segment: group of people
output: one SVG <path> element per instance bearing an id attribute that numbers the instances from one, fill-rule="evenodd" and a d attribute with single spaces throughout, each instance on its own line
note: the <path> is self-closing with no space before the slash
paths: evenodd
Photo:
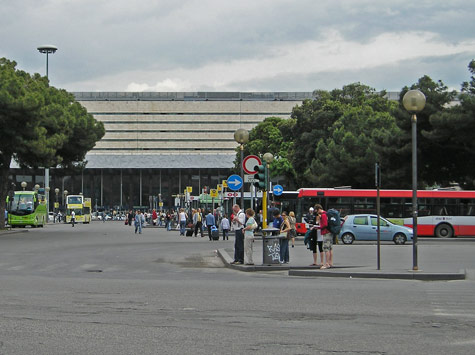
<path id="1" fill-rule="evenodd" d="M 336 240 L 338 236 L 331 233 L 328 224 L 328 218 L 326 212 L 320 204 L 316 204 L 314 208 L 311 207 L 305 219 L 309 225 L 309 229 L 304 240 L 305 244 L 309 245 L 309 249 L 313 252 L 313 262 L 310 266 L 318 266 L 322 269 L 327 269 L 333 267 L 333 244 Z M 320 263 L 318 263 L 317 245 L 320 256 Z"/>
<path id="2" fill-rule="evenodd" d="M 229 231 L 235 230 L 234 257 L 232 264 L 254 265 L 253 258 L 253 252 L 254 234 L 262 223 L 262 219 L 255 215 L 254 209 L 249 208 L 243 211 L 237 203 L 232 208 L 231 222 L 226 215 L 218 216 L 216 211 L 209 210 L 205 216 L 200 208 L 192 210 L 192 214 L 190 217 L 182 207 L 178 213 L 178 220 L 180 228 L 180 235 L 184 236 L 189 229 L 196 238 L 199 234 L 204 238 L 204 229 L 207 229 L 209 240 L 213 240 L 213 229 L 221 229 L 223 240 L 229 240 Z M 310 266 L 317 266 L 321 269 L 327 269 L 333 267 L 333 244 L 337 236 L 332 234 L 329 229 L 327 215 L 322 206 L 318 204 L 309 209 L 309 213 L 304 218 L 309 227 L 305 237 L 304 242 L 313 253 L 313 262 Z M 289 243 L 294 249 L 296 234 L 296 220 L 294 212 L 281 212 L 274 208 L 272 226 L 278 230 L 274 234 L 284 235 L 280 240 L 280 263 L 285 264 L 289 263 L 290 256 L 289 249 Z M 127 224 L 135 226 L 135 232 L 141 234 L 145 221 L 144 214 L 138 209 L 134 214 L 131 210 L 127 216 Z M 168 231 L 172 217 L 170 213 L 165 215 Z M 154 224 L 159 217 L 154 209 L 151 216 Z M 317 247 L 320 255 L 320 263 L 318 263 Z"/>

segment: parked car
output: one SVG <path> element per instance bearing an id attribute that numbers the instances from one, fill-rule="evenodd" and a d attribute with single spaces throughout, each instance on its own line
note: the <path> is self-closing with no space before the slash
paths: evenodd
<path id="1" fill-rule="evenodd" d="M 373 241 L 377 240 L 377 216 L 368 214 L 359 214 L 357 215 L 349 215 L 345 217 L 345 221 L 340 232 L 340 238 L 344 244 L 351 244 L 356 240 Z M 409 240 L 413 240 L 413 231 L 411 228 L 395 224 L 380 216 L 380 241 L 392 241 L 396 244 L 404 244 Z"/>

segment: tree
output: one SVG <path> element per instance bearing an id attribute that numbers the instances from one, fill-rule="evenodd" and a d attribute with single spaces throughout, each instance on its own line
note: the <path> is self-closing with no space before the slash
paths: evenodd
<path id="1" fill-rule="evenodd" d="M 306 100 L 303 105 L 295 108 L 292 115 L 296 120 L 294 127 L 295 141 L 291 159 L 297 174 L 297 179 L 301 186 L 326 186 L 349 185 L 356 187 L 369 187 L 374 181 L 374 163 L 378 161 L 384 166 L 388 164 L 386 159 L 397 147 L 401 132 L 395 124 L 391 112 L 395 109 L 395 104 L 384 98 L 385 93 L 376 93 L 374 89 L 359 83 L 354 83 L 329 92 L 323 91 L 315 91 L 315 101 Z"/>
<path id="2" fill-rule="evenodd" d="M 20 166 L 32 168 L 60 166 L 64 167 L 81 166 L 84 162 L 85 155 L 105 133 L 103 124 L 95 120 L 75 99 L 73 95 L 65 91 L 49 86 L 48 79 L 37 74 L 31 75 L 23 71 L 16 69 L 16 62 L 1 57 L 0 62 L 0 123 L 2 139 L 0 141 L 0 225 L 4 226 L 4 213 L 6 196 L 9 190 L 8 177 L 12 160 L 17 161 Z"/>
<path id="3" fill-rule="evenodd" d="M 341 115 L 327 131 L 327 136 L 316 143 L 315 156 L 309 168 L 314 184 L 320 186 L 337 186 L 348 185 L 354 188 L 374 188 L 374 166 L 377 161 L 384 167 L 391 167 L 388 157 L 397 148 L 401 134 L 391 113 L 396 105 L 383 97 L 385 93 L 377 93 L 372 89 L 362 84 L 353 84 L 340 90 L 331 91 L 330 100 L 335 105 L 339 105 Z M 385 183 L 388 188 L 396 180 L 397 170 L 389 169 L 385 170 Z"/>
<path id="4" fill-rule="evenodd" d="M 400 94 L 399 108 L 394 112 L 397 124 L 404 132 L 401 143 L 401 147 L 398 154 L 394 156 L 395 163 L 400 166 L 402 170 L 401 178 L 405 185 L 410 186 L 412 171 L 411 157 L 412 151 L 412 140 L 410 115 L 405 109 L 402 104 L 402 99 L 407 91 L 411 89 L 418 89 L 422 91 L 426 97 L 426 104 L 423 110 L 417 114 L 417 138 L 418 172 L 419 188 L 435 184 L 446 184 L 452 180 L 450 164 L 447 164 L 447 150 L 444 142 L 436 137 L 431 117 L 445 111 L 445 107 L 456 98 L 456 91 L 448 91 L 447 87 L 441 81 L 435 82 L 428 76 L 423 76 L 418 82 L 410 87 L 404 87 Z"/>
<path id="5" fill-rule="evenodd" d="M 244 155 L 254 155 L 261 156 L 267 152 L 272 153 L 275 158 L 270 167 L 271 176 L 283 176 L 287 181 L 287 186 L 291 186 L 295 179 L 295 172 L 293 167 L 288 158 L 289 151 L 291 151 L 293 146 L 292 127 L 295 122 L 291 119 L 284 119 L 276 117 L 268 117 L 251 130 L 249 136 L 249 141 L 244 147 Z M 239 167 L 240 157 L 240 152 L 237 152 L 235 164 Z"/>
<path id="6" fill-rule="evenodd" d="M 453 105 L 431 115 L 430 118 L 431 129 L 423 132 L 423 136 L 428 139 L 439 148 L 438 153 L 442 155 L 439 163 L 438 174 L 431 179 L 439 183 L 446 184 L 450 182 L 456 182 L 465 188 L 472 189 L 475 187 L 475 168 L 469 162 L 473 161 L 475 157 L 475 59 L 467 65 L 471 74 L 471 82 L 463 82 L 459 99 L 459 104 Z"/>

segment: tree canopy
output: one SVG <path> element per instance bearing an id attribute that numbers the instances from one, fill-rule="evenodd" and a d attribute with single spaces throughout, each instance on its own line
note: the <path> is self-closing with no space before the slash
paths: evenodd
<path id="1" fill-rule="evenodd" d="M 8 178 L 11 161 L 15 160 L 20 166 L 33 168 L 58 166 L 63 167 L 79 166 L 84 163 L 85 154 L 93 148 L 96 142 L 102 138 L 105 132 L 103 124 L 94 119 L 75 99 L 73 95 L 63 90 L 50 86 L 47 78 L 36 74 L 31 75 L 16 68 L 17 63 L 4 58 L 0 58 L 0 125 L 1 129 L 0 152 L 0 225 L 3 221 L 6 195 L 8 191 Z"/>
<path id="2" fill-rule="evenodd" d="M 271 165 L 272 175 L 284 176 L 287 180 L 286 188 L 293 187 L 315 186 L 326 187 L 349 185 L 355 188 L 374 188 L 374 163 L 379 162 L 382 168 L 383 186 L 387 188 L 411 188 L 411 165 L 412 142 L 410 114 L 403 107 L 402 98 L 409 89 L 420 89 L 426 95 L 426 106 L 417 116 L 417 136 L 419 188 L 434 186 L 447 186 L 454 181 L 465 188 L 473 188 L 475 184 L 475 170 L 469 162 L 475 157 L 475 61 L 471 61 L 468 67 L 471 74 L 470 81 L 462 83 L 461 94 L 449 89 L 440 81 L 435 82 L 429 76 L 423 76 L 414 84 L 401 90 L 399 102 L 385 99 L 385 92 L 378 93 L 374 89 L 360 83 L 355 83 L 330 91 L 315 90 L 313 100 L 306 100 L 292 110 L 291 119 L 269 118 L 250 131 L 250 141 L 246 146 L 247 153 L 262 154 L 268 151 L 281 159 Z"/>

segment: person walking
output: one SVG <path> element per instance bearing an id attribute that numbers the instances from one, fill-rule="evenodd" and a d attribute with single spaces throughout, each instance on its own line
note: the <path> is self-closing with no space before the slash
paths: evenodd
<path id="1" fill-rule="evenodd" d="M 296 226 L 296 221 L 295 214 L 292 210 L 291 212 L 289 212 L 288 220 L 290 225 L 291 230 L 289 231 L 290 235 L 291 245 L 293 249 L 295 246 L 295 239 L 297 235 Z"/>
<path id="2" fill-rule="evenodd" d="M 145 219 L 143 215 L 140 210 L 138 210 L 135 216 L 135 232 L 136 234 L 138 230 L 140 235 L 142 232 L 142 228 L 145 221 Z"/>
<path id="3" fill-rule="evenodd" d="M 71 222 L 73 228 L 75 225 L 75 214 L 74 210 L 72 210 L 71 215 Z"/>
<path id="4" fill-rule="evenodd" d="M 212 241 L 212 235 L 211 228 L 216 225 L 216 221 L 215 217 L 212 213 L 210 209 L 208 212 L 208 213 L 205 218 L 207 230 L 208 230 L 209 240 Z"/>
<path id="5" fill-rule="evenodd" d="M 186 224 L 188 216 L 183 208 L 181 208 L 179 212 L 179 218 L 180 232 L 180 236 L 185 236 L 186 228 Z"/>
<path id="6" fill-rule="evenodd" d="M 227 217 L 227 215 L 224 215 L 221 221 L 221 225 L 220 225 L 223 232 L 223 240 L 229 240 L 229 235 L 228 237 L 230 227 L 230 223 Z"/>
<path id="7" fill-rule="evenodd" d="M 280 263 L 282 264 L 286 263 L 285 264 L 289 263 L 289 233 L 291 229 L 289 221 L 286 212 L 283 212 L 281 216 L 283 220 L 283 222 L 281 225 L 280 233 L 281 235 L 285 235 L 285 237 L 280 239 Z"/>
<path id="8" fill-rule="evenodd" d="M 233 229 L 235 232 L 234 256 L 234 261 L 230 264 L 244 264 L 244 240 L 243 229 L 245 226 L 245 215 L 238 204 L 235 204 L 233 207 L 234 217 L 232 221 Z"/>
<path id="9" fill-rule="evenodd" d="M 194 234 L 194 235 L 196 238 L 199 230 L 202 238 L 203 236 L 202 221 L 202 217 L 200 208 L 198 208 L 196 212 L 193 216 Z"/>
<path id="10" fill-rule="evenodd" d="M 254 265 L 253 260 L 253 251 L 254 235 L 254 231 L 257 227 L 257 223 L 254 218 L 255 212 L 250 208 L 246 209 L 246 214 L 247 220 L 245 226 L 243 229 L 244 233 L 244 257 L 245 265 Z"/>
<path id="11" fill-rule="evenodd" d="M 129 226 L 132 226 L 133 223 L 132 222 L 134 219 L 134 215 L 132 210 L 130 210 L 127 217 L 128 218 L 128 222 Z"/>

